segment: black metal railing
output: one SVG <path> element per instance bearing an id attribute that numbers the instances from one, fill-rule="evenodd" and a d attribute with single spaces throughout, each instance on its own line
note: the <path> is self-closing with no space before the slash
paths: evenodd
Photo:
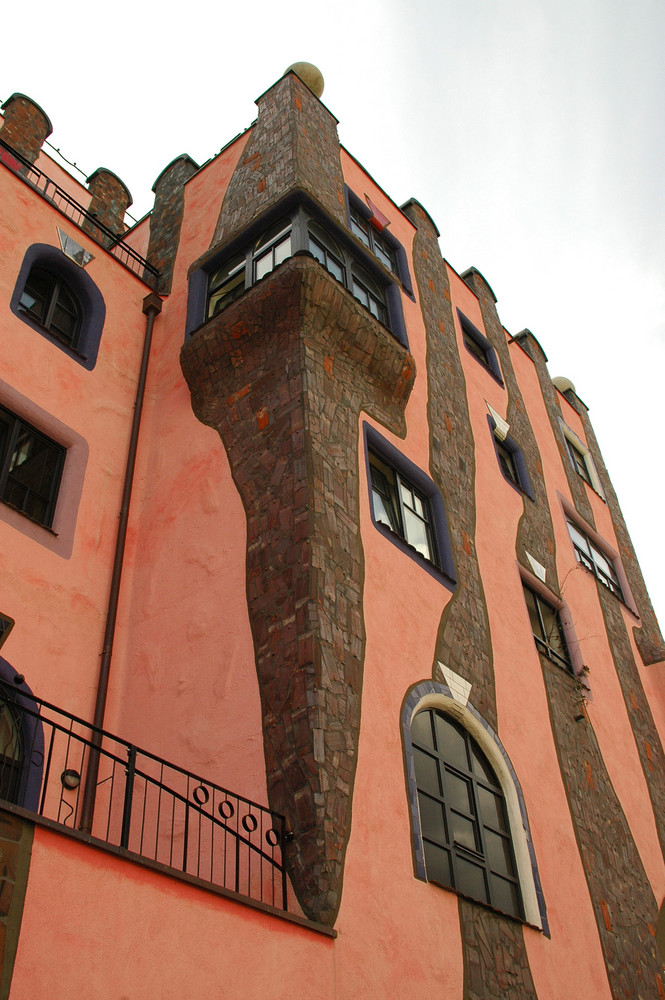
<path id="1" fill-rule="evenodd" d="M 0 681 L 0 798 L 57 825 L 63 832 L 85 837 L 80 831 L 85 777 L 92 758 L 99 762 L 94 817 L 89 833 L 91 841 L 157 864 L 271 906 L 287 910 L 287 891 L 282 856 L 286 828 L 283 816 L 131 744 L 13 686 Z"/>
<path id="2" fill-rule="evenodd" d="M 35 189 L 59 211 L 115 257 L 124 266 L 138 276 L 151 287 L 155 288 L 160 272 L 149 263 L 120 237 L 101 223 L 96 217 L 85 209 L 62 188 L 0 138 L 0 162 Z"/>

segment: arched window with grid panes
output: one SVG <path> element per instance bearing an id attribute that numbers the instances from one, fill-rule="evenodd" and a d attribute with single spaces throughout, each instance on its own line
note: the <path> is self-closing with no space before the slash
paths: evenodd
<path id="1" fill-rule="evenodd" d="M 467 730 L 449 715 L 438 709 L 425 709 L 414 715 L 411 733 L 421 831 L 427 879 L 523 920 L 524 912 L 504 794 L 496 774 L 483 752 Z"/>

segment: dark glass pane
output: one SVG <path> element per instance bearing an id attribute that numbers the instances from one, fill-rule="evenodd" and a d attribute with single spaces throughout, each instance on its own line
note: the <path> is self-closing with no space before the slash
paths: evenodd
<path id="1" fill-rule="evenodd" d="M 422 745 L 433 748 L 434 747 L 431 722 L 432 716 L 431 712 L 427 711 L 422 711 L 415 716 L 412 723 L 411 730 L 412 740 Z"/>
<path id="2" fill-rule="evenodd" d="M 33 269 L 30 273 L 26 282 L 24 291 L 21 298 L 21 303 L 32 316 L 39 322 L 45 322 L 50 302 L 56 286 L 56 280 L 53 275 L 39 269 Z"/>
<path id="3" fill-rule="evenodd" d="M 439 772 L 439 768 L 436 760 L 414 746 L 413 750 L 416 781 L 418 788 L 438 796 L 442 794 L 440 785 Z"/>
<path id="4" fill-rule="evenodd" d="M 497 441 L 497 451 L 501 468 L 505 476 L 519 486 L 519 479 L 516 465 L 513 453 L 501 443 Z"/>
<path id="5" fill-rule="evenodd" d="M 488 367 L 488 358 L 485 349 L 478 343 L 479 342 L 464 329 L 463 334 L 464 343 L 467 348 L 484 366 Z"/>
<path id="6" fill-rule="evenodd" d="M 479 785 L 476 787 L 480 817 L 483 823 L 490 825 L 502 830 L 506 829 L 504 813 L 503 801 L 500 796 L 485 788 Z"/>
<path id="7" fill-rule="evenodd" d="M 496 787 L 499 787 L 495 774 L 489 763 L 478 747 L 472 744 L 472 751 L 473 771 L 478 778 Z"/>
<path id="8" fill-rule="evenodd" d="M 492 871 L 507 875 L 513 875 L 514 871 L 512 863 L 509 840 L 488 830 L 485 830 L 485 844 L 487 855 L 487 862 Z"/>
<path id="9" fill-rule="evenodd" d="M 538 614 L 535 594 L 529 589 L 525 587 L 524 594 L 526 602 L 533 634 L 539 638 L 544 638 L 540 620 Z"/>
<path id="10" fill-rule="evenodd" d="M 474 811 L 470 785 L 468 781 L 452 773 L 446 769 L 444 772 L 444 794 L 446 802 L 449 807 L 465 812 L 473 816 Z"/>
<path id="11" fill-rule="evenodd" d="M 459 844 L 473 851 L 478 851 L 480 846 L 478 841 L 477 832 L 477 826 L 475 822 L 464 817 L 453 811 L 450 814 L 451 833 L 454 843 Z"/>
<path id="12" fill-rule="evenodd" d="M 515 884 L 507 881 L 495 875 L 490 875 L 492 896 L 492 905 L 503 912 L 518 917 L 522 916 L 518 892 Z"/>
<path id="13" fill-rule="evenodd" d="M 459 891 L 464 893 L 479 901 L 488 902 L 488 897 L 484 870 L 478 866 L 456 855 L 454 864 L 455 868 L 456 883 L 456 887 Z"/>
<path id="14" fill-rule="evenodd" d="M 418 796 L 421 824 L 421 831 L 424 837 L 444 844 L 448 842 L 446 831 L 445 820 L 443 805 L 438 801 L 428 796 L 420 791 Z"/>
<path id="15" fill-rule="evenodd" d="M 446 762 L 466 771 L 470 771 L 467 755 L 465 737 L 442 713 L 436 712 L 435 717 L 435 725 L 437 749 Z"/>
<path id="16" fill-rule="evenodd" d="M 77 316 L 70 313 L 66 310 L 58 303 L 54 307 L 49 328 L 63 340 L 68 343 L 73 344 L 75 340 L 77 331 Z"/>
<path id="17" fill-rule="evenodd" d="M 245 286 L 245 273 L 246 261 L 244 255 L 238 255 L 211 275 L 209 289 L 208 317 L 212 317 L 217 314 L 224 308 L 239 297 L 243 293 Z"/>
<path id="18" fill-rule="evenodd" d="M 452 886 L 452 882 L 450 864 L 450 853 L 439 846 L 424 841 L 425 864 L 428 880 L 438 882 L 445 886 Z"/>

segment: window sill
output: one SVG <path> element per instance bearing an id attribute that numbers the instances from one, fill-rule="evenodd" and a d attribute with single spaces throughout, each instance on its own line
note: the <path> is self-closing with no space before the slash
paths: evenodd
<path id="1" fill-rule="evenodd" d="M 0 497 L 0 503 L 19 514 L 57 539 L 58 533 L 53 528 L 45 524 L 6 500 Z"/>
<path id="2" fill-rule="evenodd" d="M 515 923 L 531 929 L 541 934 L 545 934 L 544 929 L 527 921 L 523 918 L 498 909 L 491 904 L 474 898 L 452 887 L 439 882 L 433 879 L 424 879 L 426 883 L 448 892 L 467 902 L 474 904 Z"/>

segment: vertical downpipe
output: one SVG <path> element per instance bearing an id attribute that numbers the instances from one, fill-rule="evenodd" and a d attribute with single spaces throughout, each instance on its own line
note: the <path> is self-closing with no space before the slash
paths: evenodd
<path id="1" fill-rule="evenodd" d="M 107 695 L 125 547 L 138 441 L 154 322 L 156 316 L 162 311 L 162 299 L 155 293 L 151 293 L 143 299 L 143 312 L 146 316 L 146 325 L 140 371 L 138 380 L 120 513 L 103 646 L 102 650 L 89 761 L 83 797 L 79 829 L 86 832 L 91 832 L 96 794 L 102 733 Z"/>

